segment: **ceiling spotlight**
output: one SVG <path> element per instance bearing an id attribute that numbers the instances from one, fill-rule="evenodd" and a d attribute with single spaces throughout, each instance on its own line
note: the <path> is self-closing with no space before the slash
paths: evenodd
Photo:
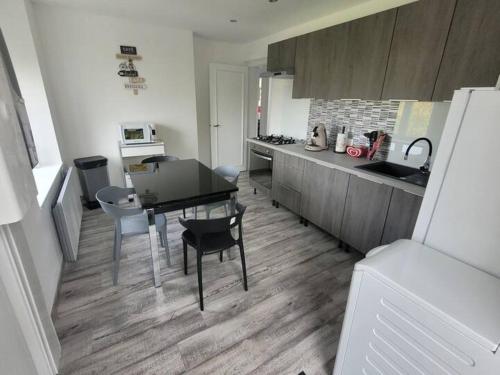
<path id="1" fill-rule="evenodd" d="M 268 0 L 270 4 L 271 3 L 275 3 L 279 0 Z"/>
<path id="2" fill-rule="evenodd" d="M 230 19 L 229 22 L 234 23 L 238 22 L 238 20 L 236 19 Z"/>

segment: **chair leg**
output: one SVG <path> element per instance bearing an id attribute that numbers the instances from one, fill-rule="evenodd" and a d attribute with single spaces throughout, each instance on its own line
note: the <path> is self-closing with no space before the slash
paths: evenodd
<path id="1" fill-rule="evenodd" d="M 197 250 L 197 267 L 198 281 L 200 304 L 200 310 L 202 311 L 204 310 L 203 297 L 202 273 L 202 255 L 201 250 Z"/>
<path id="2" fill-rule="evenodd" d="M 115 242 L 114 246 L 115 250 L 115 258 L 113 264 L 113 285 L 117 285 L 118 281 L 119 267 L 121 255 L 121 242 L 122 238 L 121 233 L 118 233 L 115 238 Z"/>
<path id="3" fill-rule="evenodd" d="M 188 263 L 187 256 L 187 245 L 186 241 L 183 240 L 183 250 L 184 268 L 184 272 L 186 276 L 188 274 L 188 270 L 187 263 Z"/>
<path id="4" fill-rule="evenodd" d="M 244 291 L 248 291 L 247 279 L 246 266 L 244 251 L 243 241 L 239 241 L 238 245 L 240 250 L 241 261 L 242 265 L 243 275 Z"/>
<path id="5" fill-rule="evenodd" d="M 183 210 L 183 217 L 186 218 L 186 212 L 184 207 Z"/>
<path id="6" fill-rule="evenodd" d="M 116 260 L 117 256 L 117 247 L 121 236 L 117 228 L 115 228 L 114 238 L 113 249 L 113 261 Z"/>
<path id="7" fill-rule="evenodd" d="M 194 216 L 196 220 L 197 218 L 197 214 L 198 212 L 197 207 L 194 207 Z"/>
<path id="8" fill-rule="evenodd" d="M 220 251 L 219 256 L 220 262 L 223 262 L 223 251 Z"/>

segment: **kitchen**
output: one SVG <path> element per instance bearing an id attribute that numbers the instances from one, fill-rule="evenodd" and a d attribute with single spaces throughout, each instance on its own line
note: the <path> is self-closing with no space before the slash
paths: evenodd
<path id="1" fill-rule="evenodd" d="M 500 116 L 500 3 L 496 0 L 242 0 L 141 2 L 125 1 L 5 0 L 0 9 L 0 120 L 4 136 L 0 141 L 0 192 L 6 205 L 0 214 L 0 358 L 0 372 L 27 374 L 131 373 L 268 374 L 497 374 L 500 362 L 499 290 L 500 286 L 498 166 L 493 143 Z"/>

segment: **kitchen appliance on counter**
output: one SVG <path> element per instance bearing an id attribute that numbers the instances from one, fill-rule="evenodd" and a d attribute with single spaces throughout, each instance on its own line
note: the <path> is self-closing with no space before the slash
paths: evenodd
<path id="1" fill-rule="evenodd" d="M 296 140 L 292 137 L 287 137 L 283 135 L 276 135 L 272 134 L 268 136 L 266 135 L 260 135 L 256 137 L 252 138 L 254 139 L 263 142 L 275 145 L 279 145 L 294 144 L 296 143 Z"/>
<path id="2" fill-rule="evenodd" d="M 324 125 L 320 124 L 320 125 L 314 127 L 311 133 L 311 138 L 309 142 L 305 145 L 305 149 L 309 151 L 320 151 L 328 149 L 328 143 L 326 130 Z"/>
<path id="3" fill-rule="evenodd" d="M 156 142 L 156 128 L 155 124 L 148 122 L 125 122 L 120 124 L 120 130 L 121 140 L 123 144 L 151 143 Z"/>

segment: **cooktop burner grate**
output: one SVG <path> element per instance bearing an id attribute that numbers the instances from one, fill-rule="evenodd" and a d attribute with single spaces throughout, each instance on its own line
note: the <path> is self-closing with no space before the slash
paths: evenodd
<path id="1" fill-rule="evenodd" d="M 267 143 L 278 145 L 295 144 L 296 140 L 292 137 L 287 137 L 283 135 L 277 135 L 271 134 L 273 135 L 265 136 L 259 136 L 254 138 L 254 139 Z"/>

